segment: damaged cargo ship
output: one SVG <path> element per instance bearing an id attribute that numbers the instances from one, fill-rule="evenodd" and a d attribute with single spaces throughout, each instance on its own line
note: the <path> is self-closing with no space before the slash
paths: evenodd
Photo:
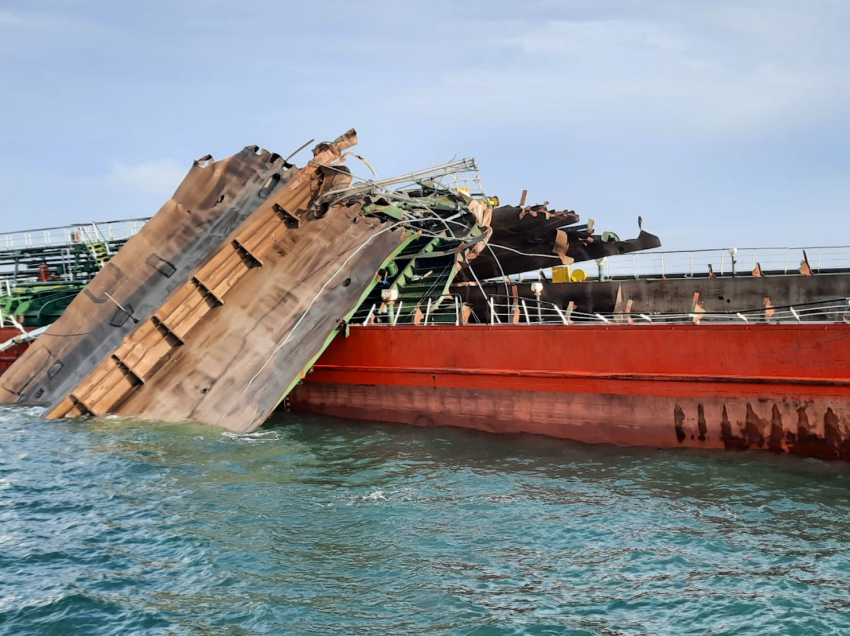
<path id="1" fill-rule="evenodd" d="M 458 257 L 484 243 L 490 231 L 483 222 L 487 205 L 454 192 L 425 189 L 377 193 L 385 184 L 355 186 L 345 161 L 357 139 L 353 129 L 330 143 L 318 144 L 308 165 L 299 169 L 280 156 L 252 147 L 219 163 L 206 157 L 196 163 L 171 200 L 113 256 L 48 329 L 1 378 L 0 402 L 42 405 L 48 418 L 106 414 L 139 415 L 156 419 L 205 422 L 238 431 L 250 431 L 259 426 L 300 378 L 377 282 L 375 274 L 385 262 L 409 249 L 428 249 L 445 257 L 447 271 L 454 269 Z"/>
<path id="2" fill-rule="evenodd" d="M 395 179 L 354 181 L 345 161 L 357 137 L 352 130 L 331 143 L 319 144 L 304 169 L 254 146 L 224 161 L 200 160 L 160 212 L 112 256 L 0 379 L 0 402 L 43 406 L 47 417 L 114 414 L 204 422 L 242 432 L 254 430 L 283 402 L 293 411 L 420 425 L 454 425 L 490 431 L 536 433 L 591 443 L 703 448 L 755 449 L 850 460 L 850 392 L 847 305 L 830 299 L 802 307 L 763 307 L 751 312 L 705 312 L 697 301 L 682 314 L 643 313 L 628 299 L 619 298 L 614 312 L 583 312 L 572 303 L 546 301 L 542 283 L 532 284 L 525 298 L 510 277 L 531 270 L 640 251 L 661 245 L 657 238 L 641 230 L 637 239 L 624 241 L 610 233 L 599 235 L 572 212 L 525 205 L 500 207 L 496 200 L 442 183 L 439 179 L 477 168 L 467 159 Z M 27 345 L 12 343 L 17 354 Z"/>

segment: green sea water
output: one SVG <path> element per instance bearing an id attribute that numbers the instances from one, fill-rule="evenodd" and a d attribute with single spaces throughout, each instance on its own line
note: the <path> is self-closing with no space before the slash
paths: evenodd
<path id="1" fill-rule="evenodd" d="M 850 635 L 850 466 L 755 453 L 699 453 L 593 447 L 533 436 L 495 436 L 445 428 L 420 429 L 290 416 L 255 434 L 239 436 L 205 427 L 119 420 L 43 421 L 28 411 L 0 409 L 0 634 L 77 635 L 431 634 L 712 635 Z"/>

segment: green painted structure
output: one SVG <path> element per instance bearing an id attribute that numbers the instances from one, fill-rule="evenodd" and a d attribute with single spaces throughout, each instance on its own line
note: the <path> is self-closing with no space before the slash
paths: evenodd
<path id="1" fill-rule="evenodd" d="M 0 314 L 6 321 L 0 320 L 0 325 L 16 322 L 26 328 L 37 328 L 51 324 L 60 316 L 75 297 L 132 235 L 144 226 L 147 219 L 132 219 L 112 222 L 81 224 L 0 234 Z"/>

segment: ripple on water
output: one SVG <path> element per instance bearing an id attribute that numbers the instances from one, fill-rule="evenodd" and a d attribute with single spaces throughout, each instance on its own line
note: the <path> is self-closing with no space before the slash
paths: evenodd
<path id="1" fill-rule="evenodd" d="M 544 634 L 633 635 L 644 634 L 850 634 L 847 539 L 850 522 L 850 470 L 847 466 L 752 454 L 709 454 L 589 447 L 535 437 L 498 437 L 453 430 L 364 425 L 311 417 L 240 436 L 203 427 L 120 420 L 45 422 L 32 411 L 0 408 L 0 634 L 24 634 Z"/>

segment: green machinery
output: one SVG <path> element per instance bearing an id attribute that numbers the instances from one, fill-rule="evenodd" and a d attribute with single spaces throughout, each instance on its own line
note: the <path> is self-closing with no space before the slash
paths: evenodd
<path id="1" fill-rule="evenodd" d="M 109 222 L 80 224 L 69 226 L 0 234 L 0 326 L 13 326 L 17 323 L 24 327 L 35 328 L 49 325 L 57 319 L 74 298 L 123 244 L 145 224 L 146 218 Z"/>
<path id="2" fill-rule="evenodd" d="M 390 322 L 394 324 L 450 323 L 459 324 L 466 321 L 468 310 L 456 295 L 450 293 L 450 287 L 472 248 L 487 239 L 488 235 L 472 218 L 470 209 L 477 202 L 482 210 L 491 202 L 482 195 L 478 199 L 463 192 L 431 182 L 426 183 L 418 182 L 416 188 L 393 193 L 393 205 L 400 215 L 413 215 L 424 211 L 422 221 L 430 220 L 437 229 L 422 232 L 415 238 L 379 272 L 380 281 L 364 299 L 354 316 L 355 323 Z"/>

